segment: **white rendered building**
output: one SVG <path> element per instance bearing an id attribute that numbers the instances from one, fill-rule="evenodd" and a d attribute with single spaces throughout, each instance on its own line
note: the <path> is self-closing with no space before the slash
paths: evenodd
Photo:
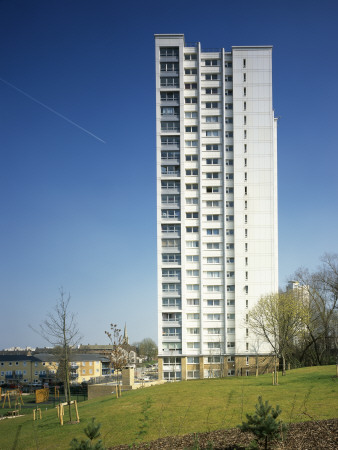
<path id="1" fill-rule="evenodd" d="M 261 296 L 278 290 L 277 185 L 277 149 L 276 126 L 272 104 L 272 89 L 271 46 L 234 46 L 231 51 L 220 49 L 201 50 L 200 43 L 186 44 L 182 34 L 163 35 L 155 35 L 156 62 L 157 228 L 158 254 L 158 317 L 159 373 L 165 379 L 187 379 L 226 375 L 249 374 L 249 368 L 259 354 L 261 358 L 270 353 L 270 348 L 252 335 L 246 322 L 248 312 Z"/>

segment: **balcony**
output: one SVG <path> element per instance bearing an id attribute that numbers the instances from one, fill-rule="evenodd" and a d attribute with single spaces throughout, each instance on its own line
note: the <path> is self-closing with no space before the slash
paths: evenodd
<path id="1" fill-rule="evenodd" d="M 180 171 L 178 170 L 167 170 L 166 172 L 162 172 L 161 175 L 162 178 L 173 178 L 180 177 Z"/>

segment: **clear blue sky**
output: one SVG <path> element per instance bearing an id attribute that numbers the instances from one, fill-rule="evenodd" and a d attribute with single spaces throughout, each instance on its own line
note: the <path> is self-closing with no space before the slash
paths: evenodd
<path id="1" fill-rule="evenodd" d="M 104 332 L 112 321 L 123 327 L 126 321 L 131 341 L 136 341 L 148 336 L 156 339 L 156 231 L 154 33 L 184 33 L 187 42 L 201 41 L 203 48 L 225 47 L 229 51 L 232 45 L 273 45 L 273 88 L 275 114 L 280 117 L 278 134 L 280 286 L 284 286 L 291 273 L 300 266 L 315 268 L 323 252 L 337 252 L 338 193 L 337 182 L 338 152 L 337 144 L 338 4 L 335 0 L 240 1 L 216 0 L 212 2 L 179 0 L 164 1 L 52 0 L 1 0 L 0 5 L 0 77 L 96 136 L 92 136 L 0 80 L 0 181 L 1 213 L 0 218 L 1 298 L 0 347 L 45 345 L 44 341 L 29 328 L 28 323 L 36 327 L 54 306 L 60 285 L 72 296 L 71 307 L 76 312 L 84 343 L 107 343 Z"/>

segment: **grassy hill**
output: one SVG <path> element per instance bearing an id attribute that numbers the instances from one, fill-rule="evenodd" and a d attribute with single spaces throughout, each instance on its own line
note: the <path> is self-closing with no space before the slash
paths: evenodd
<path id="1" fill-rule="evenodd" d="M 127 392 L 119 400 L 112 396 L 79 403 L 80 424 L 67 424 L 67 415 L 65 415 L 65 425 L 60 427 L 55 409 L 45 411 L 42 406 L 43 416 L 41 421 L 32 421 L 32 413 L 20 418 L 0 420 L 0 449 L 67 449 L 73 437 L 84 438 L 83 429 L 93 416 L 102 424 L 101 431 L 104 442 L 107 447 L 120 444 L 131 444 L 171 435 L 208 431 L 236 426 L 245 418 L 245 413 L 253 411 L 259 394 L 273 405 L 279 404 L 283 412 L 281 416 L 285 423 L 317 419 L 337 418 L 338 407 L 337 396 L 337 382 L 335 365 L 292 370 L 283 378 L 280 373 L 279 386 L 272 386 L 272 374 L 257 377 L 249 377 L 199 380 L 165 384 Z M 147 414 L 149 418 L 145 420 L 143 411 L 148 403 Z M 141 438 L 140 430 L 143 424 L 146 432 Z"/>

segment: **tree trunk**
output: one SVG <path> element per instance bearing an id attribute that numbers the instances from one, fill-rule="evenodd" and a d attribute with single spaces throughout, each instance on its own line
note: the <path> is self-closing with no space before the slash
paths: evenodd
<path id="1" fill-rule="evenodd" d="M 282 372 L 282 376 L 285 376 L 286 374 L 286 365 L 285 356 L 283 353 L 282 358 L 283 367 Z"/>

